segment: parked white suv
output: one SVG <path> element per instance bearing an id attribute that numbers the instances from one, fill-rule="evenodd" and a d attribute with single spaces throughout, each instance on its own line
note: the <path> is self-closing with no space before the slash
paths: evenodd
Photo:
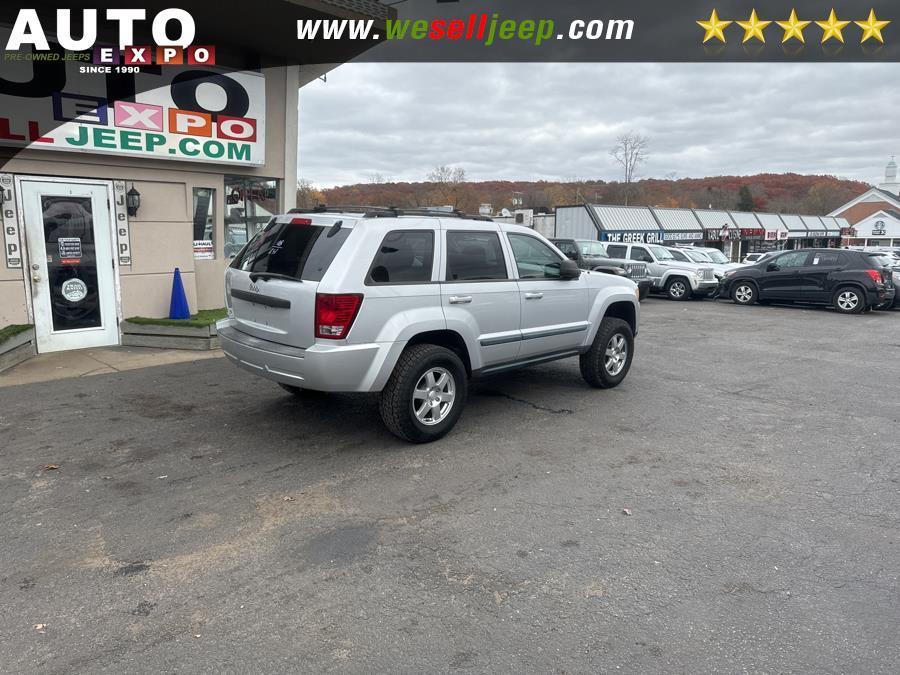
<path id="1" fill-rule="evenodd" d="M 673 247 L 667 247 L 677 261 L 697 263 L 703 266 L 708 266 L 713 269 L 716 279 L 720 281 L 724 277 L 726 273 L 732 269 L 743 267 L 740 263 L 731 263 L 724 254 L 716 249 L 697 248 L 688 246 L 675 246 Z"/>
<path id="2" fill-rule="evenodd" d="M 228 319 L 218 322 L 218 333 L 225 355 L 241 368 L 274 381 L 296 395 L 305 390 L 336 392 L 381 392 L 381 418 L 392 432 L 407 441 L 426 442 L 442 437 L 455 425 L 465 405 L 469 378 L 579 355 L 581 373 L 590 386 L 612 388 L 624 380 L 632 361 L 640 311 L 636 284 L 624 277 L 580 270 L 539 234 L 522 226 L 444 213 L 376 209 L 358 213 L 345 209 L 338 213 L 320 208 L 311 213 L 291 213 L 276 217 L 242 249 L 225 274 Z"/>
<path id="3" fill-rule="evenodd" d="M 712 267 L 691 262 L 678 261 L 665 246 L 650 244 L 606 243 L 606 248 L 610 257 L 623 258 L 646 262 L 651 280 L 651 292 L 665 294 L 670 300 L 686 300 L 694 296 L 705 297 L 713 294 L 718 288 L 718 282 Z"/>

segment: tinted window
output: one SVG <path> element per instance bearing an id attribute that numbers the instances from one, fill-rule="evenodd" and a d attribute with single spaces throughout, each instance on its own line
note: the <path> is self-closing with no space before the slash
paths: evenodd
<path id="1" fill-rule="evenodd" d="M 430 282 L 432 274 L 434 243 L 434 231 L 394 231 L 387 234 L 374 258 L 367 281 L 373 283 L 397 283 Z"/>
<path id="2" fill-rule="evenodd" d="M 807 252 L 801 251 L 783 254 L 772 260 L 771 263 L 777 264 L 781 269 L 799 267 L 804 266 L 809 255 Z"/>
<path id="3" fill-rule="evenodd" d="M 349 229 L 277 222 L 273 220 L 258 233 L 232 263 L 231 267 L 250 272 L 266 272 L 284 275 L 310 281 L 320 281 L 350 233 Z"/>
<path id="4" fill-rule="evenodd" d="M 611 258 L 618 258 L 622 259 L 626 257 L 627 251 L 627 247 L 622 245 L 607 244 L 606 251 Z"/>
<path id="5" fill-rule="evenodd" d="M 508 279 L 505 262 L 498 234 L 491 232 L 479 232 L 447 231 L 447 261 L 446 280 L 450 281 Z"/>
<path id="6" fill-rule="evenodd" d="M 639 247 L 632 247 L 630 255 L 630 259 L 645 262 L 653 262 L 653 259 L 647 250 L 643 248 Z"/>
<path id="7" fill-rule="evenodd" d="M 558 249 L 568 257 L 574 260 L 577 260 L 578 254 L 578 248 L 575 243 L 571 242 L 554 242 Z"/>
<path id="8" fill-rule="evenodd" d="M 551 248 L 535 237 L 524 235 L 509 234 L 508 237 L 513 250 L 513 254 L 518 270 L 519 278 L 524 279 L 547 278 L 558 278 L 560 274 L 560 258 Z"/>
<path id="9" fill-rule="evenodd" d="M 815 252 L 812 257 L 811 265 L 826 266 L 835 266 L 843 264 L 843 256 L 838 252 L 827 251 L 829 252 Z"/>
<path id="10" fill-rule="evenodd" d="M 671 254 L 675 260 L 686 262 L 692 262 L 685 253 L 681 251 L 675 250 L 671 250 Z"/>

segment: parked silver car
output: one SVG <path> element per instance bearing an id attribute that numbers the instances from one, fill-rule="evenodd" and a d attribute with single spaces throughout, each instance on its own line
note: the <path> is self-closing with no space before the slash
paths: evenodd
<path id="1" fill-rule="evenodd" d="M 399 437 L 416 443 L 441 438 L 455 425 L 465 404 L 469 378 L 578 355 L 582 377 L 594 387 L 615 387 L 626 377 L 632 361 L 640 311 L 636 284 L 624 277 L 581 270 L 540 235 L 525 227 L 443 213 L 377 209 L 362 212 L 317 210 L 312 213 L 293 213 L 275 217 L 235 258 L 225 277 L 228 318 L 218 323 L 218 334 L 226 356 L 243 369 L 276 382 L 296 395 L 307 389 L 334 392 L 380 392 L 381 415 L 388 428 Z"/>
<path id="2" fill-rule="evenodd" d="M 677 261 L 669 250 L 662 245 L 621 243 L 606 243 L 606 249 L 610 256 L 646 262 L 651 281 L 651 292 L 664 293 L 670 300 L 686 300 L 692 297 L 707 297 L 717 291 L 718 283 L 713 268 L 709 265 Z"/>

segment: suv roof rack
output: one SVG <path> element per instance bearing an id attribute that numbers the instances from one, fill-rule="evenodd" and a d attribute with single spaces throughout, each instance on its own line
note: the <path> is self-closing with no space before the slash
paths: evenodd
<path id="1" fill-rule="evenodd" d="M 450 211 L 426 207 L 404 208 L 393 207 L 363 206 L 358 205 L 350 206 L 329 206 L 321 204 L 311 209 L 304 209 L 296 208 L 290 209 L 287 213 L 361 213 L 363 218 L 378 218 L 407 216 L 452 217 L 492 222 L 492 218 L 479 215 L 471 215 L 455 209 Z"/>

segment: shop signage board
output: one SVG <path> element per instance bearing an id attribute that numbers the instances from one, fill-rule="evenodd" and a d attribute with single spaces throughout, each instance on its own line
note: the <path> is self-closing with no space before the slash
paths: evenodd
<path id="1" fill-rule="evenodd" d="M 4 172 L 0 177 L 0 222 L 3 228 L 3 237 L 7 269 L 22 269 L 22 257 L 20 235 L 13 176 Z"/>
<path id="2" fill-rule="evenodd" d="M 620 243 L 659 243 L 665 240 L 665 234 L 661 231 L 601 231 L 601 241 Z"/>
<path id="3" fill-rule="evenodd" d="M 699 231 L 694 232 L 674 231 L 667 231 L 665 234 L 665 241 L 698 241 L 703 240 L 704 234 Z"/>
<path id="4" fill-rule="evenodd" d="M 123 73 L 116 78 L 75 76 L 82 64 L 69 60 L 34 62 L 22 60 L 0 62 L 0 145 L 52 151 L 63 151 L 242 165 L 260 165 L 265 163 L 265 76 L 254 72 L 225 72 L 212 68 L 170 67 Z M 131 79 L 132 89 L 140 92 L 128 99 L 126 93 L 131 87 L 122 85 L 120 78 Z"/>
<path id="5" fill-rule="evenodd" d="M 761 228 L 740 228 L 740 235 L 741 239 L 752 240 L 762 240 L 766 233 L 765 229 Z"/>

